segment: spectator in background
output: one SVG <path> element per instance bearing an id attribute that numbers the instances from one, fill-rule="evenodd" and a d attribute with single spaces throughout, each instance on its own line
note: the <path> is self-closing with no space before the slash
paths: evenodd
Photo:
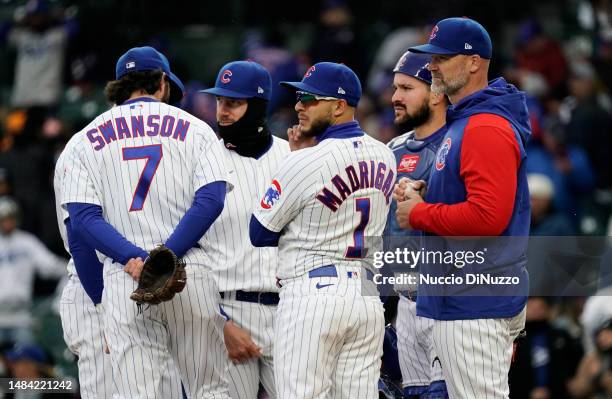
<path id="1" fill-rule="evenodd" d="M 17 203 L 8 197 L 2 197 L 0 203 L 0 344 L 7 341 L 14 342 L 28 342 L 32 340 L 30 307 L 32 298 L 33 280 L 35 271 L 46 277 L 61 278 L 66 272 L 65 266 L 67 261 L 54 255 L 34 236 L 18 229 L 18 217 L 19 211 Z"/>
<path id="2" fill-rule="evenodd" d="M 36 137 L 39 133 L 47 116 L 55 110 L 61 100 L 65 51 L 69 38 L 75 31 L 75 22 L 71 20 L 63 21 L 53 15 L 47 3 L 43 0 L 30 0 L 23 9 L 18 9 L 15 18 L 17 22 L 8 30 L 7 39 L 9 44 L 17 49 L 17 59 L 15 67 L 15 80 L 12 97 L 12 107 L 27 110 L 27 118 L 22 135 L 26 141 L 32 136 Z"/>
<path id="3" fill-rule="evenodd" d="M 305 69 L 297 56 L 287 49 L 285 36 L 278 27 L 270 27 L 261 37 L 254 31 L 249 33 L 246 38 L 245 53 L 247 59 L 257 62 L 269 71 L 272 81 L 272 87 L 278 87 L 281 81 L 293 81 L 300 80 Z M 288 128 L 296 123 L 294 107 L 295 99 L 291 92 L 284 90 L 272 90 L 272 95 L 269 101 L 268 112 L 268 125 L 271 131 L 282 138 L 287 139 L 286 133 Z M 214 116 L 212 127 L 216 123 Z"/>
<path id="4" fill-rule="evenodd" d="M 318 23 L 315 27 L 313 42 L 310 51 L 313 64 L 318 62 L 325 61 L 347 64 L 359 76 L 366 76 L 366 71 L 367 65 L 364 65 L 364 58 L 362 54 L 363 47 L 360 44 L 358 34 L 353 25 L 353 17 L 347 0 L 324 0 Z"/>
<path id="5" fill-rule="evenodd" d="M 573 340 L 568 333 L 555 327 L 551 323 L 551 305 L 546 297 L 533 297 L 528 300 L 526 316 L 526 337 L 518 343 L 513 364 L 510 371 L 510 399 L 561 399 L 568 398 L 566 383 L 573 376 L 582 355 L 582 351 L 579 344 Z"/>
<path id="6" fill-rule="evenodd" d="M 612 397 L 612 319 L 608 319 L 601 325 L 597 329 L 593 334 L 594 350 L 584 356 L 574 377 L 568 384 L 569 390 L 573 398 L 608 398 Z"/>
<path id="7" fill-rule="evenodd" d="M 559 98 L 566 92 L 565 85 L 567 77 L 567 64 L 561 46 L 554 40 L 546 35 L 538 21 L 530 19 L 525 21 L 520 25 L 517 40 L 518 48 L 515 57 L 516 68 L 538 74 L 539 76 L 544 78 L 552 95 Z"/>
<path id="8" fill-rule="evenodd" d="M 575 234 L 575 230 L 565 214 L 556 211 L 553 203 L 556 193 L 552 180 L 547 176 L 543 174 L 532 173 L 527 175 L 530 196 L 531 210 L 531 224 L 530 235 L 535 236 L 569 236 Z"/>
<path id="9" fill-rule="evenodd" d="M 54 363 L 50 354 L 41 347 L 37 345 L 18 345 L 5 353 L 8 367 L 11 377 L 18 380 L 39 380 L 45 378 L 51 378 L 55 377 Z M 15 399 L 36 399 L 57 398 L 58 393 L 31 392 L 19 392 L 15 394 Z"/>
<path id="10" fill-rule="evenodd" d="M 527 172 L 546 175 L 552 181 L 554 188 L 554 195 L 553 199 L 556 210 L 572 216 L 574 225 L 578 226 L 578 219 L 580 202 L 591 194 L 595 184 L 594 173 L 586 153 L 581 147 L 566 142 L 563 126 L 553 118 L 549 118 L 544 125 L 539 138 L 529 142 L 527 146 L 527 159 L 526 164 Z"/>
<path id="11" fill-rule="evenodd" d="M 612 117 L 607 105 L 609 101 L 597 88 L 595 71 L 587 61 L 581 61 L 572 64 L 569 84 L 570 96 L 565 99 L 559 110 L 559 117 L 565 128 L 568 143 L 579 145 L 584 148 L 594 167 L 596 179 L 595 185 L 598 190 L 606 190 L 612 197 L 612 158 L 609 153 L 612 146 L 612 135 L 609 130 L 612 125 Z"/>

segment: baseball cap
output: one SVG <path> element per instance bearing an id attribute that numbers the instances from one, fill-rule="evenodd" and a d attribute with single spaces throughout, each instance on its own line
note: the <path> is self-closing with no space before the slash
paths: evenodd
<path id="1" fill-rule="evenodd" d="M 411 53 L 410 51 L 406 51 L 399 59 L 393 71 L 395 73 L 401 73 L 418 79 L 428 84 L 432 84 L 432 78 L 431 73 L 427 68 L 427 67 L 431 60 L 431 55 L 425 54 Z"/>
<path id="2" fill-rule="evenodd" d="M 199 91 L 201 92 L 221 96 L 242 99 L 256 97 L 266 100 L 270 100 L 271 94 L 271 78 L 269 73 L 264 67 L 257 63 L 252 61 L 236 61 L 225 64 L 219 71 L 214 87 Z"/>
<path id="3" fill-rule="evenodd" d="M 36 345 L 19 345 L 8 351 L 4 354 L 8 360 L 13 362 L 18 360 L 27 359 L 39 363 L 43 364 L 47 362 L 47 357 L 44 350 L 40 347 Z"/>
<path id="4" fill-rule="evenodd" d="M 184 86 L 180 79 L 171 72 L 168 60 L 165 56 L 150 46 L 136 47 L 129 50 L 118 59 L 116 66 L 116 80 L 131 72 L 138 71 L 156 70 L 161 69 L 169 78 L 171 86 L 170 104 L 178 103 L 182 98 L 185 91 Z"/>
<path id="5" fill-rule="evenodd" d="M 301 82 L 295 82 L 283 81 L 279 83 L 283 86 L 293 88 L 297 90 L 321 96 L 332 97 L 346 100 L 350 106 L 356 107 L 362 94 L 361 84 L 356 74 L 346 65 L 328 62 L 320 62 L 310 67 L 305 74 Z"/>
<path id="6" fill-rule="evenodd" d="M 476 54 L 485 59 L 490 59 L 492 55 L 492 44 L 488 33 L 482 25 L 472 19 L 455 17 L 442 20 L 435 25 L 431 32 L 428 44 L 416 46 L 409 49 L 409 52 L 445 55 L 453 55 L 458 54 L 471 55 Z"/>

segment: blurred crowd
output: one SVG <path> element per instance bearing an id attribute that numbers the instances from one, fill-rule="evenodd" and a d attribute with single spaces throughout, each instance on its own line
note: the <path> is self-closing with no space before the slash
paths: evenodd
<path id="1" fill-rule="evenodd" d="M 564 296 L 539 290 L 563 271 L 552 259 L 535 255 L 529 267 L 535 278 L 527 315 L 527 334 L 518 344 L 511 376 L 511 398 L 585 398 L 612 397 L 612 297 L 612 256 L 609 239 L 612 230 L 612 0 L 577 0 L 541 3 L 541 8 L 512 9 L 507 20 L 495 13 L 489 19 L 473 16 L 494 33 L 494 71 L 527 93 L 533 136 L 527 147 L 527 166 L 532 204 L 532 236 L 588 236 L 602 239 L 594 248 L 573 251 L 574 266 L 586 259 L 601 272 L 584 283 L 583 290 Z M 191 54 L 179 52 L 178 40 L 147 27 L 138 35 L 125 28 L 132 43 L 111 41 L 112 54 L 90 42 L 88 51 L 79 51 L 92 35 L 92 18 L 83 5 L 41 1 L 7 2 L 1 7 L 11 6 L 11 15 L 0 21 L 0 51 L 11 69 L 9 78 L 0 80 L 0 332 L 0 343 L 5 350 L 0 365 L 0 375 L 15 375 L 20 358 L 48 365 L 48 355 L 37 345 L 28 311 L 36 294 L 35 279 L 51 277 L 53 287 L 65 272 L 65 254 L 56 224 L 52 180 L 54 163 L 67 140 L 107 106 L 101 93 L 105 80 L 112 79 L 115 56 L 133 44 L 154 46 L 169 57 L 176 73 L 188 84 L 182 107 L 215 127 L 213 99 L 196 92 L 212 83 L 214 76 L 199 76 L 187 67 L 188 61 L 205 64 L 207 59 L 190 60 Z M 269 120 L 272 133 L 282 137 L 296 120 L 293 94 L 275 85 L 282 80 L 299 80 L 310 64 L 320 61 L 343 62 L 356 71 L 365 90 L 358 109 L 358 119 L 366 132 L 386 143 L 400 133 L 393 124 L 392 91 L 392 68 L 406 48 L 426 41 L 434 21 L 458 10 L 440 4 L 439 16 L 426 12 L 421 20 L 410 18 L 411 24 L 376 22 L 367 31 L 350 1 L 325 0 L 309 11 L 310 21 L 289 20 L 286 24 L 246 23 L 252 11 L 246 6 L 238 47 L 222 63 L 238 58 L 256 60 L 270 71 L 276 88 L 270 101 Z M 212 35 L 224 26 L 205 25 Z M 186 28 L 182 31 L 186 38 L 197 28 Z"/>

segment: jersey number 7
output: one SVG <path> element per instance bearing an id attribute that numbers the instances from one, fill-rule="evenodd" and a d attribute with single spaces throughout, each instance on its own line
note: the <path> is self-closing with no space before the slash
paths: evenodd
<path id="1" fill-rule="evenodd" d="M 143 159 L 147 160 L 139 178 L 132 200 L 129 211 L 139 211 L 143 209 L 144 202 L 149 192 L 151 183 L 163 156 L 162 146 L 158 144 L 138 147 L 128 147 L 122 148 L 122 155 L 124 161 Z"/>

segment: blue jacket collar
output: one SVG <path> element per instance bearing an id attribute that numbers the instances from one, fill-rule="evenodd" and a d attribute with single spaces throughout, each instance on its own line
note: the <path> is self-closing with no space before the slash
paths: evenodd
<path id="1" fill-rule="evenodd" d="M 456 104 L 448 107 L 446 123 L 450 125 L 456 120 L 469 117 L 476 114 L 483 113 L 489 113 L 498 115 L 508 120 L 514 127 L 517 133 L 519 133 L 523 141 L 526 142 L 531 134 L 531 130 L 529 114 L 526 104 L 526 99 L 525 94 L 512 85 L 507 83 L 502 77 L 489 82 L 487 87 L 464 98 Z"/>
<path id="2" fill-rule="evenodd" d="M 122 105 L 130 104 L 138 102 L 159 102 L 159 100 L 149 97 L 136 97 L 138 98 L 131 99 L 126 101 L 121 104 Z"/>
<path id="3" fill-rule="evenodd" d="M 320 135 L 316 136 L 317 142 L 320 142 L 326 139 L 330 138 L 334 138 L 343 139 L 357 137 L 365 135 L 361 129 L 357 121 L 353 121 L 345 123 L 331 126 L 327 129 Z"/>

